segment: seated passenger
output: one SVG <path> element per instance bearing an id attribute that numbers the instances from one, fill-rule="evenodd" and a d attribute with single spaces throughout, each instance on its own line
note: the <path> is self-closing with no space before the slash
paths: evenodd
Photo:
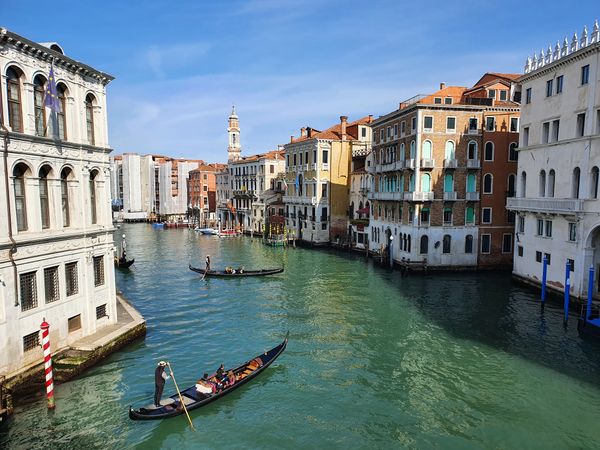
<path id="1" fill-rule="evenodd" d="M 236 377 L 232 369 L 227 374 L 227 386 L 229 387 L 234 385 L 236 381 Z"/>
<path id="2" fill-rule="evenodd" d="M 216 378 L 218 382 L 220 382 L 224 379 L 226 375 L 225 371 L 224 366 L 222 363 L 216 372 Z"/>
<path id="3" fill-rule="evenodd" d="M 216 392 L 216 386 L 214 382 L 209 381 L 207 373 L 204 373 L 203 377 L 197 381 L 196 386 L 195 386 L 197 391 L 204 394 L 211 394 L 215 392 Z"/>
<path id="4" fill-rule="evenodd" d="M 237 269 L 237 273 L 241 273 L 239 274 L 243 273 L 244 268 L 245 267 L 241 266 Z"/>

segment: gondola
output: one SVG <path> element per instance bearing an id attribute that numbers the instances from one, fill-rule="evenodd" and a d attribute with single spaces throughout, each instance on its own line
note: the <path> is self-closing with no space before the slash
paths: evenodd
<path id="1" fill-rule="evenodd" d="M 581 337 L 590 337 L 594 339 L 600 339 L 600 318 L 592 318 L 586 319 L 584 315 L 578 318 L 578 332 Z"/>
<path id="2" fill-rule="evenodd" d="M 114 259 L 114 263 L 117 268 L 121 269 L 125 269 L 130 267 L 135 261 L 135 259 L 128 260 L 122 261 L 119 258 L 115 257 Z"/>
<path id="3" fill-rule="evenodd" d="M 224 396 L 236 389 L 249 382 L 268 367 L 286 348 L 288 340 L 289 332 L 288 332 L 283 342 L 270 350 L 245 363 L 234 369 L 232 369 L 236 376 L 236 381 L 233 385 L 215 393 L 209 394 L 200 393 L 196 390 L 195 385 L 186 389 L 181 391 L 181 395 L 186 408 L 189 411 L 199 408 Z M 161 402 L 162 406 L 158 407 L 150 405 L 136 409 L 129 407 L 129 417 L 133 420 L 156 420 L 169 418 L 184 414 L 184 412 L 179 395 L 176 393 Z M 256 365 L 258 357 L 263 365 Z"/>
<path id="4" fill-rule="evenodd" d="M 234 273 L 228 273 L 223 270 L 212 270 L 206 271 L 206 269 L 191 267 L 193 266 L 189 265 L 189 269 L 193 271 L 204 275 L 208 277 L 242 277 L 259 276 L 263 276 L 277 274 L 283 272 L 283 268 L 268 269 L 256 270 L 244 270 L 240 272 L 236 269 Z"/>

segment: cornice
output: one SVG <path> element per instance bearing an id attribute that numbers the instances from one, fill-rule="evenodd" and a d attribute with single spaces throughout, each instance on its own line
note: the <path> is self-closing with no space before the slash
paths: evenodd
<path id="1" fill-rule="evenodd" d="M 103 147 L 86 144 L 80 144 L 69 141 L 56 140 L 51 138 L 10 131 L 8 134 L 9 140 L 17 140 L 40 144 L 53 146 L 54 147 L 63 147 L 76 150 L 84 150 L 94 152 L 101 152 L 107 154 L 111 153 L 113 149 L 109 147 Z M 7 132 L 0 130 L 0 136 L 4 136 Z"/>

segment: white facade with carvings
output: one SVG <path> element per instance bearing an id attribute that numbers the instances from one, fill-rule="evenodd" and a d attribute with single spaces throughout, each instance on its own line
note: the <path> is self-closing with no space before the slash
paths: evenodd
<path id="1" fill-rule="evenodd" d="M 47 48 L 0 27 L 0 102 L 1 113 L 0 144 L 4 150 L 0 170 L 0 319 L 0 375 L 13 373 L 31 364 L 42 362 L 42 352 L 37 340 L 41 322 L 46 319 L 50 326 L 51 350 L 56 350 L 117 321 L 113 255 L 114 249 L 110 202 L 108 134 L 107 130 L 106 85 L 114 78 L 63 55 L 62 50 L 56 43 Z M 48 108 L 41 107 L 35 84 L 47 81 L 52 59 L 64 113 L 59 117 L 52 117 Z"/>
<path id="2" fill-rule="evenodd" d="M 566 265 L 567 260 L 571 265 L 571 294 L 580 297 L 587 297 L 589 268 L 594 267 L 596 274 L 593 295 L 600 296 L 600 202 L 598 195 L 600 159 L 600 32 L 597 21 L 590 34 L 585 28 L 580 38 L 576 33 L 570 41 L 566 40 L 527 60 L 524 75 L 520 78 L 523 96 L 522 101 L 518 166 L 517 197 L 508 199 L 508 208 L 517 213 L 513 274 L 518 278 L 539 285 L 542 275 L 542 262 L 545 255 L 549 261 L 547 278 L 549 287 L 564 292 Z"/>

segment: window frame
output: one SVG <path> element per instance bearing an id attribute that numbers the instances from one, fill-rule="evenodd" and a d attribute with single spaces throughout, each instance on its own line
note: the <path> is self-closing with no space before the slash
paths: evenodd
<path id="1" fill-rule="evenodd" d="M 481 224 L 491 224 L 493 221 L 493 211 L 492 207 L 482 207 L 481 209 L 482 211 Z M 486 213 L 490 214 L 489 215 L 488 220 L 486 220 Z"/>
<path id="2" fill-rule="evenodd" d="M 483 254 L 489 254 L 491 253 L 492 243 L 491 234 L 489 233 L 482 233 L 481 236 L 480 248 L 480 252 Z M 487 250 L 484 249 L 484 243 L 486 239 L 484 238 L 487 238 L 487 242 L 488 246 Z"/>

